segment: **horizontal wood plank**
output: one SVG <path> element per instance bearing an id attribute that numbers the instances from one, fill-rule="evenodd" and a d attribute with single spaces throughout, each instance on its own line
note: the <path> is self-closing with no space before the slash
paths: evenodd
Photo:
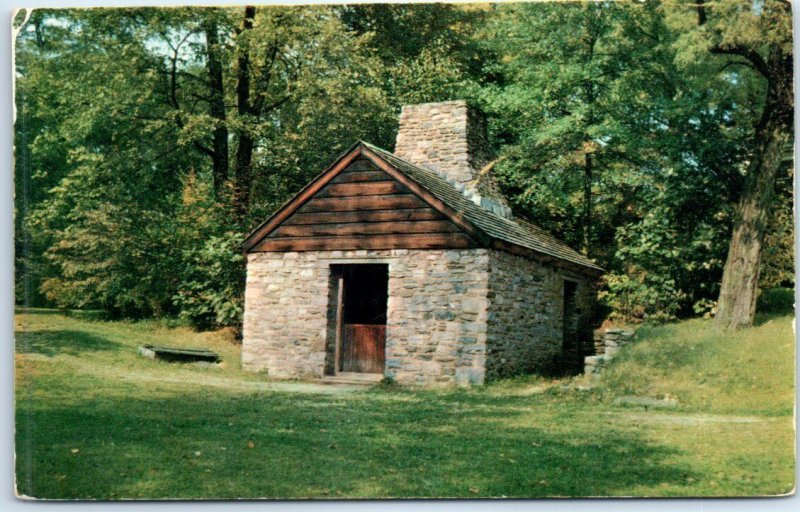
<path id="1" fill-rule="evenodd" d="M 303 210 L 308 213 L 316 212 L 333 211 L 376 210 L 415 208 L 428 206 L 416 196 L 412 194 L 399 194 L 395 195 L 358 196 L 350 197 L 320 198 L 312 198 L 303 206 Z"/>
<path id="2" fill-rule="evenodd" d="M 383 222 L 303 225 L 283 225 L 270 234 L 270 238 L 292 237 L 334 236 L 368 234 L 401 234 L 424 233 L 452 233 L 461 229 L 450 221 L 442 221 Z"/>
<path id="3" fill-rule="evenodd" d="M 344 171 L 331 181 L 334 183 L 346 183 L 359 182 L 382 181 L 389 180 L 390 178 L 385 172 L 378 170 L 374 170 L 372 171 Z"/>
<path id="4" fill-rule="evenodd" d="M 253 247 L 252 252 L 281 252 L 327 250 L 391 249 L 455 249 L 477 247 L 476 243 L 468 236 L 462 233 L 439 233 L 435 234 L 414 234 L 345 236 L 304 238 L 266 238 Z"/>
<path id="5" fill-rule="evenodd" d="M 409 193 L 408 189 L 400 183 L 393 181 L 364 182 L 336 184 L 329 184 L 318 193 L 315 197 L 340 197 L 370 195 L 384 195 L 404 193 Z"/>
<path id="6" fill-rule="evenodd" d="M 343 172 L 364 171 L 374 171 L 379 169 L 368 159 L 363 157 L 359 157 L 352 162 Z"/>
<path id="7" fill-rule="evenodd" d="M 440 213 L 431 208 L 424 208 L 389 210 L 352 211 L 338 212 L 304 213 L 303 207 L 285 221 L 282 225 L 328 224 L 338 224 L 356 222 L 416 221 L 437 220 L 445 219 Z"/>
<path id="8" fill-rule="evenodd" d="M 247 252 L 255 245 L 257 244 L 259 239 L 265 236 L 303 205 L 310 198 L 320 190 L 342 170 L 348 168 L 355 160 L 365 160 L 360 155 L 361 151 L 355 150 L 344 156 L 308 185 L 285 205 L 252 232 L 248 236 L 243 244 L 243 249 Z"/>
<path id="9" fill-rule="evenodd" d="M 478 229 L 459 212 L 455 210 L 442 200 L 434 195 L 403 173 L 397 170 L 384 159 L 367 147 L 363 147 L 362 154 L 379 168 L 404 185 L 413 193 L 425 200 L 427 204 L 441 212 L 452 221 L 458 225 L 483 245 L 490 243 L 490 237 Z"/>

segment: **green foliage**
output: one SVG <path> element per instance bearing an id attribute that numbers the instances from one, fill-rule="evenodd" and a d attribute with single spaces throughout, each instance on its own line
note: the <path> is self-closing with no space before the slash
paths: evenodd
<path id="1" fill-rule="evenodd" d="M 243 235 L 237 228 L 229 208 L 222 203 L 214 200 L 210 184 L 199 180 L 194 174 L 189 174 L 184 181 L 182 200 L 174 224 L 175 230 L 172 236 L 173 244 L 178 248 L 182 267 L 178 270 L 178 281 L 171 298 L 171 303 L 178 312 L 179 318 L 196 328 L 207 329 L 217 326 L 230 326 L 238 328 L 242 321 L 245 272 L 244 258 L 241 251 Z"/>
<path id="2" fill-rule="evenodd" d="M 794 174 L 791 170 L 787 175 L 778 180 L 776 198 L 764 243 L 759 280 L 759 284 L 762 289 L 776 288 L 783 286 L 792 286 L 795 281 L 794 265 L 795 255 L 795 232 L 792 185 Z M 793 163 L 793 159 L 789 161 Z"/>
<path id="3" fill-rule="evenodd" d="M 484 99 L 493 115 L 494 138 L 503 145 L 497 172 L 517 211 L 579 248 L 587 234 L 590 252 L 610 273 L 601 297 L 623 318 L 661 320 L 710 312 L 717 295 L 729 240 L 733 209 L 739 195 L 764 92 L 764 83 L 752 69 L 722 60 L 709 51 L 710 42 L 697 32 L 697 8 L 657 2 L 619 3 L 563 3 L 504 6 L 490 21 L 482 36 L 499 58 L 486 64 L 497 81 L 484 87 Z M 725 8 L 714 7 L 713 31 L 737 41 L 787 37 L 786 28 L 773 29 L 767 21 L 777 14 L 766 5 L 764 17 L 739 2 L 723 2 Z M 793 281 L 790 221 L 791 197 L 781 194 L 762 265 L 767 286 Z M 748 29 L 734 35 L 731 17 Z M 585 233 L 587 207 L 592 211 L 589 232 Z M 589 170 L 592 189 L 586 190 Z"/>
<path id="4" fill-rule="evenodd" d="M 792 315 L 795 310 L 795 290 L 792 288 L 772 288 L 770 289 L 764 289 L 758 297 L 756 309 L 757 313 L 761 313 L 767 315 Z"/>
<path id="5" fill-rule="evenodd" d="M 676 287 L 675 282 L 662 276 L 645 274 L 635 275 L 609 273 L 604 276 L 604 286 L 599 293 L 599 300 L 612 309 L 612 318 L 620 320 L 627 323 L 645 321 L 659 323 L 674 320 L 684 299 L 684 293 Z"/>
<path id="6" fill-rule="evenodd" d="M 257 7 L 252 28 L 243 31 L 243 8 L 35 10 L 16 44 L 16 296 L 19 304 L 102 309 L 114 316 L 183 316 L 198 325 L 232 325 L 240 315 L 243 280 L 235 242 L 275 210 L 357 139 L 392 148 L 398 112 L 401 104 L 462 98 L 478 103 L 489 114 L 490 136 L 499 157 L 494 171 L 516 212 L 578 248 L 585 248 L 610 273 L 601 297 L 621 318 L 661 320 L 713 311 L 735 208 L 753 146 L 752 133 L 764 100 L 765 80 L 740 61 L 710 53 L 711 44 L 786 44 L 790 30 L 779 5 L 769 0 L 756 9 L 744 1 L 715 1 L 707 28 L 698 28 L 696 6 L 658 2 L 528 3 L 491 6 L 454 4 Z M 763 286 L 788 286 L 794 282 L 791 176 L 781 178 L 762 260 Z M 241 176 L 236 157 L 243 138 L 253 141 L 247 205 L 237 204 Z M 209 57 L 217 55 L 222 73 L 222 114 L 213 112 Z M 228 147 L 223 183 L 216 183 L 215 133 L 222 128 Z M 249 62 L 250 109 L 239 108 L 240 67 L 245 56 Z M 216 27 L 217 45 L 208 45 L 209 27 Z"/>
<path id="7" fill-rule="evenodd" d="M 384 67 L 368 45 L 371 36 L 347 32 L 332 8 L 259 8 L 252 30 L 236 34 L 243 15 L 238 9 L 162 9 L 37 11 L 18 42 L 18 104 L 20 112 L 17 134 L 21 157 L 17 183 L 21 215 L 17 215 L 18 301 L 76 308 L 102 308 L 117 316 L 180 315 L 203 327 L 240 322 L 243 285 L 242 259 L 236 241 L 320 171 L 334 156 L 360 138 L 386 145 L 392 138 L 394 117 L 383 88 Z M 246 133 L 259 143 L 253 164 L 252 195 L 243 219 L 232 214 L 236 176 L 232 165 L 229 183 L 214 191 L 208 150 L 213 127 L 222 125 L 234 136 Z M 211 91 L 204 75 L 207 50 L 203 30 L 211 22 L 218 27 L 227 103 L 236 105 L 236 60 L 247 54 L 252 70 L 253 98 L 267 106 L 256 116 L 231 108 L 223 120 L 210 118 L 207 103 Z M 231 158 L 237 149 L 234 137 Z"/>
<path id="8" fill-rule="evenodd" d="M 223 236 L 210 238 L 200 247 L 188 249 L 184 252 L 183 257 L 186 267 L 176 294 L 172 299 L 174 304 L 179 309 L 181 318 L 188 319 L 192 325 L 201 328 L 207 328 L 211 326 L 236 326 L 241 324 L 243 307 L 244 258 L 241 253 L 242 236 L 238 233 L 227 233 Z"/>

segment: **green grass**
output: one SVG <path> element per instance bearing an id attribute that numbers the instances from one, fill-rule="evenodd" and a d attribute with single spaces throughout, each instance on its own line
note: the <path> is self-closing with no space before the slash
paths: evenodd
<path id="1" fill-rule="evenodd" d="M 604 388 L 612 395 L 635 395 L 661 397 L 668 395 L 677 399 L 681 410 L 730 414 L 754 414 L 772 416 L 784 416 L 793 414 L 795 371 L 795 346 L 791 320 L 786 317 L 763 318 L 758 327 L 729 334 L 719 332 L 709 320 L 691 320 L 669 325 L 642 328 L 638 333 L 640 340 L 623 352 L 605 377 Z"/>
<path id="2" fill-rule="evenodd" d="M 303 383 L 277 383 L 238 368 L 239 350 L 228 333 L 196 333 L 184 328 L 170 329 L 157 322 L 97 322 L 34 309 L 16 316 L 17 492 L 40 498 L 240 498 L 644 496 L 713 496 L 783 494 L 794 487 L 793 357 L 790 316 L 774 316 L 753 329 L 727 338 L 714 332 L 709 322 L 695 321 L 644 330 L 639 341 L 626 349 L 607 377 L 587 391 L 576 388 L 587 379 L 557 381 L 534 377 L 520 378 L 468 390 L 408 390 L 389 386 L 365 390 L 339 389 Z M 217 370 L 156 362 L 136 356 L 136 346 L 145 343 L 211 348 L 221 353 L 227 367 Z M 612 405 L 617 394 L 673 395 L 679 398 L 678 410 L 658 411 Z"/>

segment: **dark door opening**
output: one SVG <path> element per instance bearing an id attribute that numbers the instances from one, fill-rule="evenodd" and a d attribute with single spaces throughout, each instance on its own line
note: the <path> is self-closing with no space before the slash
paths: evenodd
<path id="1" fill-rule="evenodd" d="M 384 373 L 388 288 L 388 264 L 351 264 L 349 265 L 332 265 L 332 272 L 339 289 L 337 294 L 336 333 L 336 347 L 333 355 L 337 372 Z"/>
<path id="2" fill-rule="evenodd" d="M 577 283 L 565 279 L 563 289 L 563 310 L 562 331 L 563 335 L 562 346 L 562 351 L 565 368 L 570 373 L 578 370 L 581 365 L 581 358 L 576 299 Z"/>

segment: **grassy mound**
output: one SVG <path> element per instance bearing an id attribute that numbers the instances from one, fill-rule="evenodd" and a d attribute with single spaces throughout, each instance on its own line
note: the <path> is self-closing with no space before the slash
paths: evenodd
<path id="1" fill-rule="evenodd" d="M 724 333 L 715 328 L 713 321 L 698 319 L 667 325 L 640 328 L 636 342 L 622 351 L 603 377 L 603 389 L 611 396 L 636 395 L 660 398 L 673 397 L 678 399 L 681 409 L 722 413 L 776 415 L 791 414 L 793 408 L 795 365 L 795 347 L 791 313 L 793 298 L 791 291 L 781 290 L 763 294 L 759 302 L 760 312 L 755 327 L 732 333 Z"/>

